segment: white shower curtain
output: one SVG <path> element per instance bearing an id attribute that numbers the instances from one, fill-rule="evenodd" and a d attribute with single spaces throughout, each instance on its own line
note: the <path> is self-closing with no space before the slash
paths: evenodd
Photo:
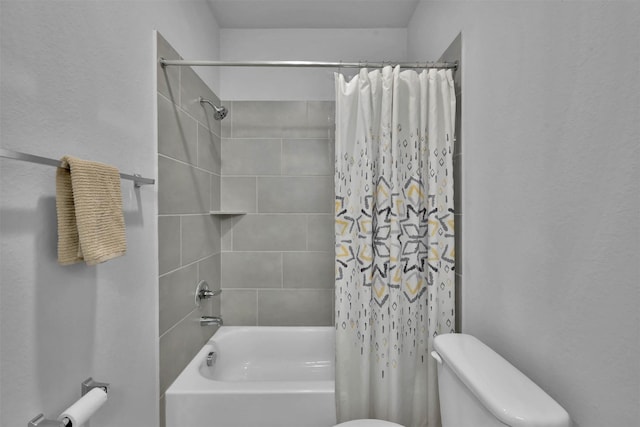
<path id="1" fill-rule="evenodd" d="M 452 161 L 455 114 L 455 96 L 451 70 L 400 71 L 399 67 L 372 71 L 362 69 L 358 76 L 347 82 L 342 74 L 336 74 L 336 162 L 335 177 L 336 299 L 336 394 L 338 421 L 365 418 L 385 419 L 410 427 L 439 426 L 440 422 L 435 361 L 429 356 L 436 334 L 454 332 L 454 221 Z"/>

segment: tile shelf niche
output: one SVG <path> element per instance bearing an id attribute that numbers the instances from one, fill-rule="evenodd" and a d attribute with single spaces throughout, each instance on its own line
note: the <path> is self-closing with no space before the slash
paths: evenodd
<path id="1" fill-rule="evenodd" d="M 248 212 L 240 211 L 233 211 L 219 210 L 217 211 L 210 211 L 209 214 L 212 215 L 220 215 L 218 216 L 227 215 L 244 215 Z"/>

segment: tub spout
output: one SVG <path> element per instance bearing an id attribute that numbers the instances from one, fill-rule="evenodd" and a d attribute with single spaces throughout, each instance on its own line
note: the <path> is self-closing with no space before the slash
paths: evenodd
<path id="1" fill-rule="evenodd" d="M 200 319 L 200 325 L 203 326 L 222 326 L 223 324 L 223 320 L 221 317 L 215 316 L 202 316 Z"/>

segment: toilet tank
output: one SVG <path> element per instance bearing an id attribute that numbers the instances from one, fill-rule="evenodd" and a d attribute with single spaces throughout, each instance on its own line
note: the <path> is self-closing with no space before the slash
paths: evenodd
<path id="1" fill-rule="evenodd" d="M 438 380 L 441 414 L 443 427 L 570 427 L 571 423 L 568 413 L 538 386 L 510 363 L 473 336 L 464 334 L 445 334 L 435 337 L 433 357 L 438 361 Z"/>

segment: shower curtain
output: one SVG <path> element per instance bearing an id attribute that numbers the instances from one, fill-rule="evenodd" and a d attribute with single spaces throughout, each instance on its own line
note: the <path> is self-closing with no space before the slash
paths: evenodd
<path id="1" fill-rule="evenodd" d="M 335 309 L 336 335 L 336 401 L 339 422 L 363 418 L 375 418 L 396 422 L 407 427 L 439 426 L 440 422 L 435 362 L 430 356 L 433 339 L 437 334 L 454 332 L 454 219 L 452 161 L 455 114 L 455 96 L 451 70 L 400 71 L 399 67 L 370 71 L 364 69 L 350 81 L 336 73 L 336 141 L 335 196 L 336 292 Z"/>

